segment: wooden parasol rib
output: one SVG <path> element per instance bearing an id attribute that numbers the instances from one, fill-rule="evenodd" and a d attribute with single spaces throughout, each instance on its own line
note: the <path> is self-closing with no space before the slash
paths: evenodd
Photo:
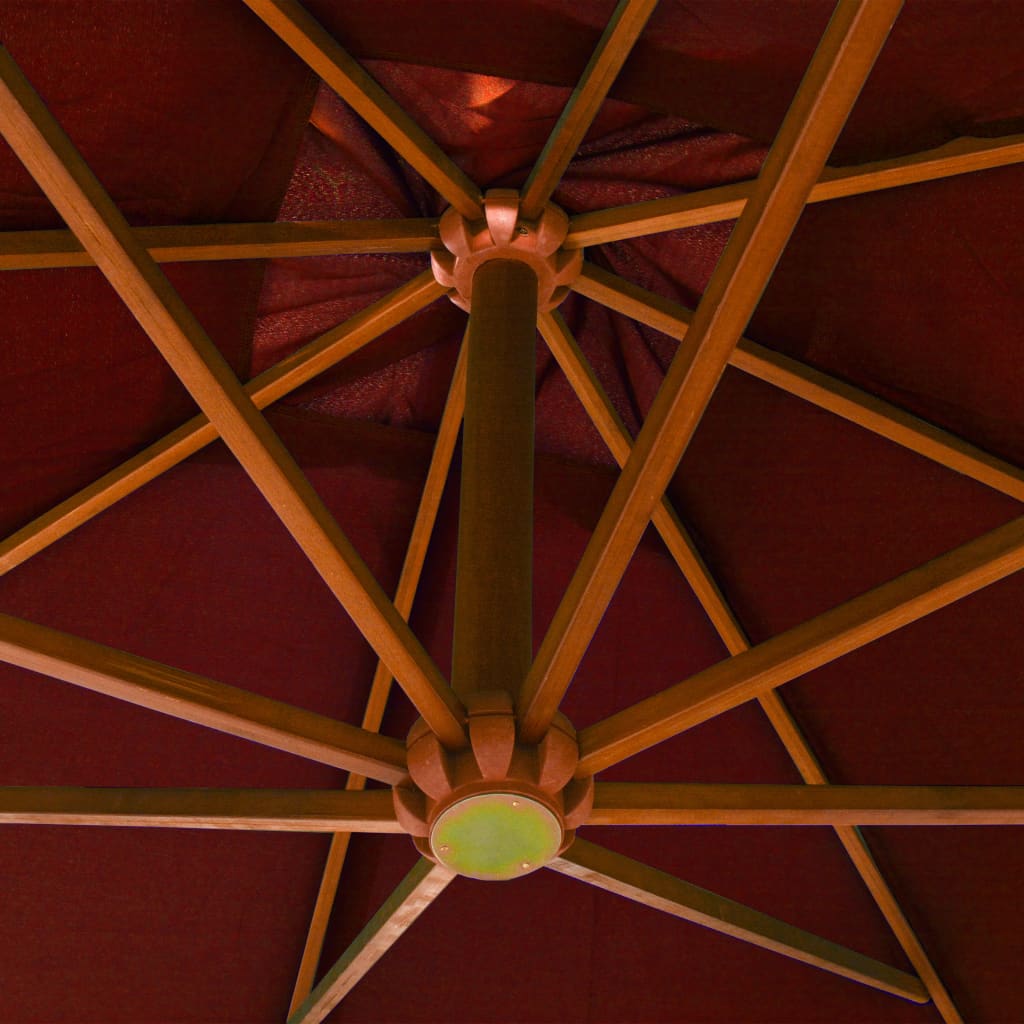
<path id="1" fill-rule="evenodd" d="M 427 252 L 438 238 L 437 220 L 427 218 L 360 221 L 247 223 L 134 228 L 135 238 L 157 263 L 188 262 L 342 255 L 346 254 Z M 93 266 L 94 261 L 72 232 L 63 230 L 0 232 L 0 270 L 17 270 Z"/>
<path id="2" fill-rule="evenodd" d="M 997 139 L 961 138 L 932 150 L 854 167 L 826 168 L 808 196 L 808 203 L 822 202 L 1024 162 L 1024 135 L 1015 135 Z M 565 247 L 570 249 L 738 218 L 752 194 L 755 182 L 747 181 L 698 192 L 582 214 L 573 218 Z"/>
<path id="3" fill-rule="evenodd" d="M 391 794 L 385 789 L 352 794 L 334 790 L 199 789 L 145 789 L 58 787 L 0 787 L 0 824 L 18 824 L 272 831 L 321 832 L 344 828 L 354 832 L 399 833 L 403 831 L 395 816 Z"/>
<path id="4" fill-rule="evenodd" d="M 564 110 L 522 189 L 521 214 L 526 219 L 537 218 L 549 200 L 597 114 L 604 99 L 656 5 L 657 0 L 620 0 Z"/>
<path id="5" fill-rule="evenodd" d="M 730 358 L 731 365 L 929 459 L 1018 500 L 1024 501 L 1024 471 L 878 398 L 743 337 Z M 694 315 L 687 308 L 639 287 L 589 262 L 573 286 L 580 294 L 678 339 L 684 338 Z"/>
<path id="6" fill-rule="evenodd" d="M 594 807 L 587 825 L 678 825 L 911 826 L 999 826 L 1024 824 L 1024 787 L 944 786 L 865 786 L 738 784 L 596 783 Z"/>
<path id="7" fill-rule="evenodd" d="M 72 684 L 178 718 L 340 768 L 360 772 L 387 783 L 395 783 L 405 775 L 405 744 L 297 707 L 7 615 L 0 615 L 0 660 Z"/>
<path id="8" fill-rule="evenodd" d="M 244 0 L 250 9 L 259 17 L 329 86 L 343 99 L 448 201 L 459 212 L 470 218 L 480 215 L 482 198 L 478 189 L 460 169 L 380 86 L 323 28 L 296 0 Z"/>

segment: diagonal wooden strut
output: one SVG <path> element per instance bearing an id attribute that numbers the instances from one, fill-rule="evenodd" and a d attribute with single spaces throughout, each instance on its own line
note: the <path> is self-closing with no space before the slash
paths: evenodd
<path id="1" fill-rule="evenodd" d="M 605 848 L 577 839 L 568 851 L 548 865 L 554 870 L 617 895 L 877 989 L 919 1003 L 928 1002 L 928 995 L 918 978 L 837 944 Z"/>
<path id="2" fill-rule="evenodd" d="M 555 312 L 541 314 L 538 318 L 538 329 L 602 439 L 621 469 L 627 462 L 633 449 L 633 441 L 560 314 Z M 719 610 L 724 600 L 702 561 L 701 556 L 667 498 L 663 497 L 652 512 L 652 521 L 663 541 L 722 637 L 732 632 L 733 623 L 730 613 Z"/>
<path id="3" fill-rule="evenodd" d="M 592 774 L 832 661 L 1024 568 L 1024 517 L 1021 517 L 726 661 L 717 664 L 586 729 L 580 735 L 581 758 L 579 774 Z"/>
<path id="4" fill-rule="evenodd" d="M 291 1013 L 287 1024 L 315 1024 L 324 1019 L 355 985 L 391 947 L 456 876 L 446 869 L 422 858 L 413 868 L 300 1007 Z"/>
<path id="5" fill-rule="evenodd" d="M 427 252 L 438 238 L 437 219 L 412 219 L 314 222 L 286 222 L 146 227 L 134 229 L 136 239 L 157 263 L 187 262 L 320 256 L 348 254 Z M 70 231 L 63 230 L 0 232 L 0 270 L 18 270 L 94 266 L 94 260 Z"/>
<path id="6" fill-rule="evenodd" d="M 610 783 L 597 783 L 589 825 L 666 825 L 921 826 L 1000 826 L 1024 824 L 1024 787 L 978 786 L 863 786 L 740 784 Z"/>
<path id="7" fill-rule="evenodd" d="M 527 219 L 537 218 L 549 200 L 597 114 L 604 99 L 656 5 L 657 0 L 620 0 L 564 110 L 522 189 L 521 216 Z"/>
<path id="8" fill-rule="evenodd" d="M 138 242 L 119 211 L 6 51 L 0 51 L 0 130 L 162 354 L 379 656 L 386 661 L 414 705 L 445 745 L 458 746 L 464 742 L 463 709 L 432 660 L 395 609 L 280 440 L 260 414 L 215 346 L 161 271 Z"/>
<path id="9" fill-rule="evenodd" d="M 945 987 L 877 865 L 859 830 L 854 826 L 838 824 L 834 830 L 852 862 L 924 984 L 946 1024 L 962 1024 L 962 1020 Z M 539 328 L 564 373 L 620 467 L 629 457 L 633 441 L 560 315 L 556 313 L 539 317 Z M 736 655 L 750 648 L 749 641 L 667 498 L 662 498 L 651 519 L 731 655 Z M 779 693 L 773 690 L 756 698 L 807 785 L 821 786 L 828 782 L 821 765 Z"/>
<path id="10" fill-rule="evenodd" d="M 469 219 L 480 216 L 482 200 L 480 191 L 461 170 L 360 65 L 324 29 L 296 0 L 244 0 L 250 9 L 259 17 L 329 86 L 343 99 L 446 199 L 448 203 Z"/>
<path id="11" fill-rule="evenodd" d="M 387 783 L 397 783 L 405 774 L 405 748 L 403 743 L 306 710 L 7 615 L 0 615 L 0 657 L 1 661 L 184 720 L 343 769 L 357 771 Z"/>
<path id="12" fill-rule="evenodd" d="M 389 790 L 350 793 L 334 790 L 84 788 L 80 787 L 0 787 L 0 824 L 17 824 L 271 831 L 324 832 L 343 828 L 357 832 L 394 834 L 404 832 L 396 819 Z"/>
<path id="13" fill-rule="evenodd" d="M 202 412 L 185 424 L 15 532 L 0 544 L 0 575 L 4 574 L 130 494 L 217 439 L 217 432 Z M 244 388 L 257 408 L 265 408 L 279 398 L 317 376 L 423 308 L 445 292 L 428 270 L 284 359 L 248 383 Z"/>
<path id="14" fill-rule="evenodd" d="M 803 399 L 960 474 L 968 477 L 1020 501 L 1024 501 L 1024 471 L 950 433 L 912 415 L 870 394 L 746 339 L 734 353 L 732 365 L 746 373 Z"/>
<path id="15" fill-rule="evenodd" d="M 407 620 L 411 612 L 443 493 L 447 480 L 464 411 L 466 394 L 466 345 L 464 340 L 454 372 L 417 513 L 395 595 L 395 608 Z M 346 831 L 332 837 L 293 992 L 289 1015 L 295 1012 L 312 990 L 326 932 L 350 841 L 350 832 Z M 375 671 L 361 728 L 379 733 L 392 681 L 391 675 L 383 662 L 379 662 Z M 345 788 L 351 792 L 362 790 L 366 780 L 362 775 L 350 773 Z"/>
<path id="16" fill-rule="evenodd" d="M 730 364 L 748 374 L 788 392 L 957 472 L 1024 502 L 1024 470 L 1010 464 L 870 394 L 743 337 L 730 358 Z M 679 340 L 688 332 L 694 314 L 684 307 L 633 284 L 593 264 L 586 263 L 572 289 L 589 298 Z"/>
<path id="17" fill-rule="evenodd" d="M 808 196 L 808 203 L 822 202 L 1024 162 L 1024 134 L 995 139 L 961 138 L 933 150 L 852 167 L 826 168 Z M 753 191 L 754 181 L 747 181 L 697 192 L 582 214 L 572 218 L 569 234 L 564 245 L 570 249 L 734 219 L 740 215 Z"/>
<path id="18" fill-rule="evenodd" d="M 550 723 L 651 516 L 697 426 L 733 350 L 796 223 L 806 198 L 899 11 L 899 3 L 841 0 L 766 161 L 753 196 L 735 228 L 699 306 L 690 333 L 670 367 L 634 448 L 548 631 L 523 690 L 518 709 L 523 739 L 535 743 Z"/>

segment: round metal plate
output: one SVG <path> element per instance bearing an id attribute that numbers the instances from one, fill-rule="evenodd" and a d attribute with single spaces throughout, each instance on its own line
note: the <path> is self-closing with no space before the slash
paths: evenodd
<path id="1" fill-rule="evenodd" d="M 531 798 L 511 793 L 486 793 L 468 797 L 447 808 L 436 820 L 431 830 L 430 845 L 437 860 L 449 869 L 466 876 L 486 880 L 505 880 L 522 876 L 544 865 L 557 854 L 563 835 L 560 821 L 546 806 Z"/>

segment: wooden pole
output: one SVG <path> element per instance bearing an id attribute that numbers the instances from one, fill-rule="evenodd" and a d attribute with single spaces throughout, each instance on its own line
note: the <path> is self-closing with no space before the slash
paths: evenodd
<path id="1" fill-rule="evenodd" d="M 452 680 L 456 694 L 463 696 L 476 690 L 500 689 L 516 695 L 532 661 L 532 568 L 535 347 L 538 277 L 527 264 L 509 260 L 491 260 L 481 265 L 474 275 L 468 337 L 467 393 L 464 425 Z"/>

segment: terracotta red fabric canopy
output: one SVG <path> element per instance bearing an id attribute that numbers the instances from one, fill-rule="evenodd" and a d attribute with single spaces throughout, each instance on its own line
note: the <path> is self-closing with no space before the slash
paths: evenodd
<path id="1" fill-rule="evenodd" d="M 667 492 L 746 637 L 755 646 L 1019 517 L 1024 484 L 1022 172 L 1018 155 L 1001 166 L 808 205 L 745 332 L 749 352 L 784 356 L 967 441 L 1010 483 L 987 486 L 764 380 L 738 357 L 726 371 Z M 147 0 L 114 6 L 81 0 L 1 0 L 0 39 L 133 227 L 436 219 L 449 204 L 239 0 Z M 0 840 L 0 1020 L 15 1022 L 255 1022 L 285 1021 L 329 842 L 315 833 L 2 825 Z M 0 612 L 356 725 L 361 721 L 378 658 L 225 446 L 214 442 L 30 558 L 1 547 Z M 597 890 L 549 870 L 499 885 L 458 877 L 327 1018 L 332 1021 L 850 1022 L 949 1021 L 951 1017 Z M 98 269 L 88 265 L 27 269 L 19 233 L 64 228 L 61 218 L 6 143 L 0 146 L 0 266 L 0 533 L 8 537 L 195 415 L 196 406 Z M 831 13 L 832 4 L 660 1 L 553 198 L 571 216 L 755 179 Z M 832 784 L 1024 787 L 1023 578 L 1011 575 L 780 688 Z M 308 0 L 306 7 L 481 189 L 522 187 L 616 5 L 538 0 L 336 3 Z M 444 296 L 269 406 L 266 416 L 386 592 L 396 589 L 467 320 Z M 345 772 L 4 664 L 0 669 L 0 786 L 340 789 Z M 1024 147 L 1024 5 L 1016 1 L 906 3 L 828 162 L 845 170 L 970 139 Z M 1021 827 L 867 827 L 865 840 L 964 1021 L 1024 1021 Z M 589 826 L 580 836 L 912 974 L 917 973 L 829 827 Z M 247 381 L 429 269 L 425 250 L 167 263 L 166 274 L 237 375 Z M 609 274 L 689 309 L 698 305 L 735 224 L 729 219 L 586 245 L 590 277 L 558 309 L 628 430 L 639 433 L 679 341 L 616 310 Z M 639 545 L 562 705 L 580 731 L 729 657 L 730 651 L 653 526 Z M 539 647 L 617 479 L 617 464 L 543 339 L 537 336 L 533 636 Z M 797 784 L 802 779 L 756 702 L 748 702 L 612 766 L 598 782 Z M 418 859 L 406 835 L 355 835 L 350 846 L 320 963 L 324 974 Z M 410 623 L 443 674 L 450 673 L 459 503 L 456 454 Z M 381 732 L 403 738 L 417 712 L 396 688 Z"/>

